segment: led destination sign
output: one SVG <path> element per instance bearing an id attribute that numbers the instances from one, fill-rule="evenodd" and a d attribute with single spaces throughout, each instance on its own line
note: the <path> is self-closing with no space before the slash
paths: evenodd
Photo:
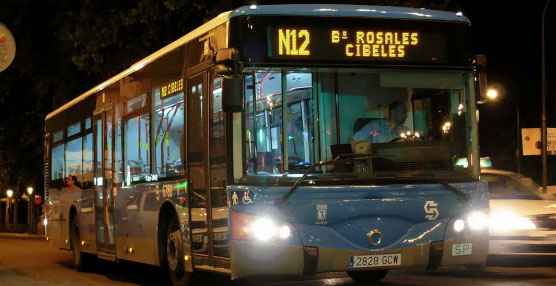
<path id="1" fill-rule="evenodd" d="M 355 31 L 343 30 L 330 30 L 327 43 L 341 47 L 343 51 L 343 56 L 350 57 L 379 58 L 404 58 L 407 53 L 408 47 L 419 45 L 419 32 L 393 32 L 377 30 L 369 30 L 365 31 L 359 30 Z M 311 56 L 311 32 L 307 29 L 288 29 L 278 28 L 278 56 Z"/>
<path id="2" fill-rule="evenodd" d="M 404 58 L 408 47 L 413 46 L 417 46 L 419 43 L 419 32 L 399 32 L 377 31 L 372 30 L 368 31 L 354 31 L 350 37 L 350 31 L 340 30 L 331 30 L 331 43 L 345 46 L 345 55 L 351 57 L 355 56 L 359 57 Z"/>
<path id="3" fill-rule="evenodd" d="M 312 61 L 320 63 L 329 62 L 349 62 L 362 63 L 383 62 L 416 64 L 421 63 L 447 64 L 452 63 L 469 63 L 468 46 L 465 41 L 467 34 L 466 27 L 435 23 L 414 25 L 407 23 L 392 25 L 387 25 L 383 23 L 358 25 L 342 24 L 329 28 L 324 25 L 296 23 L 295 25 L 283 26 L 279 24 L 274 26 L 268 25 L 266 34 L 267 52 L 265 59 L 269 61 Z"/>

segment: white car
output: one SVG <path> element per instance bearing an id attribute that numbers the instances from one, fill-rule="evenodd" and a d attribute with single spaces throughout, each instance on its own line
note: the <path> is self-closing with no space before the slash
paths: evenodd
<path id="1" fill-rule="evenodd" d="M 501 266 L 521 266 L 556 265 L 556 197 L 552 194 L 542 194 L 541 189 L 531 179 L 512 172 L 492 169 L 481 169 L 481 180 L 488 182 L 490 202 L 490 217 L 489 221 L 490 229 L 489 259 L 487 264 Z"/>

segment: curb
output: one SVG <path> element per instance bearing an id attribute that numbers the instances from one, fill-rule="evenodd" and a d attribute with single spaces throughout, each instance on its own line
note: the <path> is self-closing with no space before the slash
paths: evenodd
<path id="1" fill-rule="evenodd" d="M 20 233 L 0 233 L 0 238 L 5 238 L 24 239 L 39 239 L 45 240 L 45 236 L 43 235 L 32 234 Z"/>

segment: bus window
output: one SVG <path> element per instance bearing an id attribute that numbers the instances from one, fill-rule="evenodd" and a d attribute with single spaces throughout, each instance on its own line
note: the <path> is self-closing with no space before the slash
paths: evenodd
<path id="1" fill-rule="evenodd" d="M 76 123 L 71 125 L 67 127 L 67 137 L 69 137 L 79 133 L 81 130 L 81 123 L 79 122 Z"/>
<path id="2" fill-rule="evenodd" d="M 153 92 L 155 99 L 154 125 L 156 167 L 159 178 L 167 178 L 185 175 L 185 171 L 183 162 L 184 148 L 184 93 L 168 94 L 164 94 L 167 96 L 161 96 L 161 88 L 156 88 Z"/>
<path id="3" fill-rule="evenodd" d="M 93 179 L 94 175 L 93 170 L 93 134 L 88 132 L 83 138 L 83 182 L 84 188 L 88 188 L 92 186 Z"/>
<path id="4" fill-rule="evenodd" d="M 66 166 L 65 176 L 76 176 L 78 182 L 74 182 L 78 185 L 79 180 L 81 182 L 82 166 L 82 138 L 80 137 L 66 143 L 65 158 L 65 168 Z"/>
<path id="5" fill-rule="evenodd" d="M 51 161 L 51 167 L 52 165 L 51 174 L 51 178 L 54 184 L 56 180 L 63 180 L 65 176 L 64 171 L 65 171 L 64 150 L 64 144 L 59 145 L 52 148 Z"/>
<path id="6" fill-rule="evenodd" d="M 255 74 L 255 81 L 252 75 L 245 77 L 246 95 L 246 134 L 247 142 L 246 146 L 247 162 L 248 167 L 246 172 L 261 174 L 279 174 L 284 172 L 282 153 L 282 115 L 281 72 L 260 72 Z"/>
<path id="7" fill-rule="evenodd" d="M 61 131 L 54 132 L 53 137 L 53 142 L 55 143 L 62 140 L 63 138 L 63 130 L 59 130 Z"/>
<path id="8" fill-rule="evenodd" d="M 149 126 L 150 118 L 149 114 L 142 114 L 125 121 L 125 148 L 125 165 L 126 179 L 132 182 L 144 181 L 150 178 L 150 163 L 149 138 L 150 130 Z"/>
<path id="9" fill-rule="evenodd" d="M 288 171 L 301 170 L 305 170 L 314 161 L 313 138 L 313 111 L 312 88 L 312 73 L 299 73 L 295 72 L 286 74 L 287 84 L 287 115 L 285 113 L 288 143 Z"/>

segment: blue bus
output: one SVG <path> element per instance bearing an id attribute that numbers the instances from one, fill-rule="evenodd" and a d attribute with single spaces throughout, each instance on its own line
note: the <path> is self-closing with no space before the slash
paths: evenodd
<path id="1" fill-rule="evenodd" d="M 345 5 L 251 5 L 224 13 L 48 114 L 45 121 L 45 173 L 47 240 L 55 247 L 72 251 L 76 270 L 85 270 L 95 259 L 133 261 L 166 268 L 174 285 L 186 285 L 193 272 L 208 271 L 229 274 L 232 280 L 262 275 L 312 275 L 317 273 L 345 271 L 356 281 L 374 281 L 383 278 L 390 269 L 434 269 L 440 267 L 485 265 L 488 245 L 488 200 L 486 183 L 480 182 L 476 102 L 482 90 L 483 60 L 471 54 L 469 19 L 459 13 L 407 8 Z M 464 157 L 468 165 L 455 164 Z"/>

